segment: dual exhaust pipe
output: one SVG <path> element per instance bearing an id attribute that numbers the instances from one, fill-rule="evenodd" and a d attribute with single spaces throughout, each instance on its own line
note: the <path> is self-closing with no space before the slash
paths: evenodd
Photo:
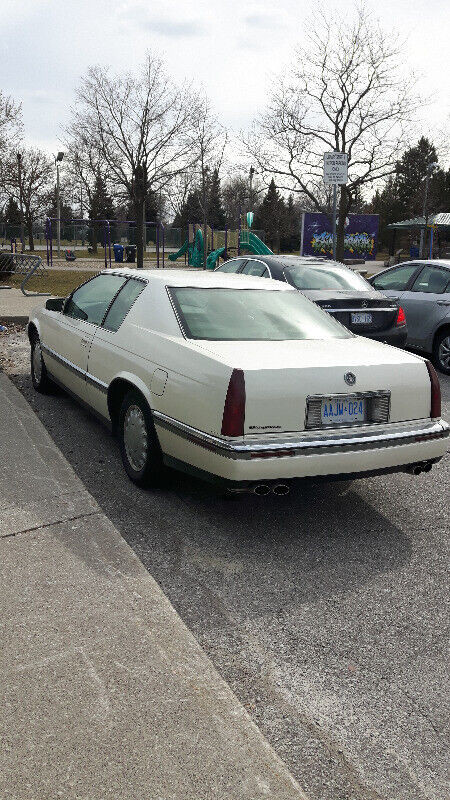
<path id="1" fill-rule="evenodd" d="M 230 496 L 239 494 L 252 493 L 260 497 L 266 496 L 270 494 L 273 494 L 280 497 L 288 495 L 290 491 L 289 485 L 284 483 L 268 484 L 261 483 L 247 488 L 229 489 L 228 493 Z"/>
<path id="2" fill-rule="evenodd" d="M 404 470 L 409 474 L 417 476 L 423 473 L 428 473 L 432 470 L 433 462 L 431 461 L 421 463 L 412 465 Z"/>

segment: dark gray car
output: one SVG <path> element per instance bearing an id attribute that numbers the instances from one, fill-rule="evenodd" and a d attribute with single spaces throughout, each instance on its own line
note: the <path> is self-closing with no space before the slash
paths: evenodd
<path id="1" fill-rule="evenodd" d="M 289 283 L 355 333 L 364 336 L 396 346 L 403 347 L 407 337 L 407 326 L 403 311 L 395 301 L 389 298 L 383 293 L 374 290 L 368 282 L 360 275 L 341 263 L 318 258 L 280 255 L 261 255 L 257 254 L 234 258 L 221 265 L 216 271 L 246 274 L 277 280 Z"/>
<path id="2" fill-rule="evenodd" d="M 407 346 L 433 355 L 435 366 L 446 374 L 450 374 L 450 260 L 440 260 L 422 261 L 418 260 L 397 265 L 379 273 L 370 279 L 372 286 L 400 304 L 405 311 L 407 322 Z"/>

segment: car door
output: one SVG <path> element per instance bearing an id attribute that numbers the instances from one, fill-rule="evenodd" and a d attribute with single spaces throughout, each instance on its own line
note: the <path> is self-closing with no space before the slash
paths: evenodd
<path id="1" fill-rule="evenodd" d="M 44 356 L 50 370 L 61 383 L 71 391 L 86 400 L 86 374 L 90 347 L 97 328 L 101 323 L 114 297 L 126 281 L 123 276 L 100 274 L 77 288 L 67 299 L 61 312 L 50 314 L 46 326 L 44 345 Z"/>
<path id="2" fill-rule="evenodd" d="M 399 265 L 380 274 L 371 279 L 371 283 L 374 288 L 380 290 L 387 296 L 401 303 L 403 293 L 410 286 L 419 270 L 421 269 L 422 265 L 414 262 L 409 262 L 404 264 Z"/>
<path id="3" fill-rule="evenodd" d="M 433 335 L 439 323 L 450 311 L 450 270 L 431 262 L 423 267 L 415 278 L 413 284 L 402 294 L 401 303 L 406 315 L 408 331 L 407 343 L 412 346 L 430 352 Z"/>
<path id="4" fill-rule="evenodd" d="M 241 271 L 241 274 L 245 274 L 260 277 L 270 277 L 269 271 L 267 266 L 265 263 L 255 259 L 249 259 Z"/>
<path id="5" fill-rule="evenodd" d="M 147 282 L 144 278 L 131 277 L 126 281 L 112 302 L 102 323 L 97 329 L 90 348 L 87 369 L 87 381 L 86 392 L 89 404 L 103 416 L 108 417 L 107 398 L 107 389 L 113 378 L 122 371 L 129 371 L 133 356 L 129 349 L 129 342 L 124 340 L 121 329 L 121 325 L 133 305 L 145 287 Z"/>

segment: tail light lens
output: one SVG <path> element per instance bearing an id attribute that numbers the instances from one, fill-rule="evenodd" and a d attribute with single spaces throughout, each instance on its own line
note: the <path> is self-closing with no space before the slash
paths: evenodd
<path id="1" fill-rule="evenodd" d="M 224 408 L 221 432 L 223 436 L 235 437 L 244 435 L 245 409 L 246 396 L 245 391 L 245 382 L 243 370 L 238 369 L 234 369 L 229 382 Z"/>
<path id="2" fill-rule="evenodd" d="M 436 371 L 430 361 L 426 360 L 426 364 L 430 378 L 431 390 L 431 401 L 430 418 L 441 418 L 441 392 L 439 380 Z"/>
<path id="3" fill-rule="evenodd" d="M 400 308 L 399 306 L 398 313 L 396 322 L 396 326 L 401 326 L 406 324 L 406 316 L 404 311 L 401 306 Z"/>

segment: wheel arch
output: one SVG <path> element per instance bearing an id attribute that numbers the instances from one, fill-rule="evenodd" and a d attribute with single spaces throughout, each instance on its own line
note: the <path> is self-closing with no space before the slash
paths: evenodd
<path id="1" fill-rule="evenodd" d="M 433 335 L 432 344 L 432 350 L 434 351 L 435 344 L 438 336 L 442 334 L 445 330 L 450 332 L 450 317 L 445 317 L 441 322 L 436 330 Z"/>
<path id="2" fill-rule="evenodd" d="M 40 327 L 38 321 L 35 319 L 33 319 L 28 322 L 27 327 L 27 333 L 30 345 L 35 337 L 40 338 Z"/>
<path id="3" fill-rule="evenodd" d="M 151 400 L 151 393 L 145 383 L 138 377 L 129 373 L 121 373 L 112 380 L 108 388 L 107 399 L 108 411 L 112 425 L 113 431 L 116 429 L 121 406 L 124 398 L 127 393 L 132 390 L 138 391 L 143 397 L 151 410 L 152 405 Z"/>

